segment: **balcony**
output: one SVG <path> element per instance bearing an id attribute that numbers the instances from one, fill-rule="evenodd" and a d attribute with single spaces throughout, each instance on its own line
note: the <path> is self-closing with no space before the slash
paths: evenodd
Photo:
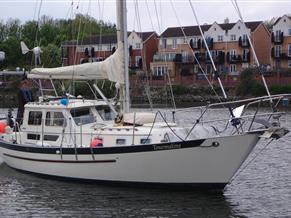
<path id="1" fill-rule="evenodd" d="M 246 38 L 239 37 L 239 46 L 243 48 L 249 48 L 250 46 L 249 40 Z"/>
<path id="2" fill-rule="evenodd" d="M 242 54 L 234 55 L 230 55 L 228 51 L 227 56 L 227 61 L 232 64 L 241 63 L 246 63 L 250 62 L 250 53 Z"/>
<path id="3" fill-rule="evenodd" d="M 284 50 L 276 49 L 272 48 L 271 53 L 271 57 L 278 60 L 291 60 L 291 50 Z"/>
<path id="4" fill-rule="evenodd" d="M 213 49 L 213 38 L 208 37 L 207 39 L 206 37 L 206 43 L 208 47 L 210 50 Z M 202 43 L 202 48 L 203 48 L 207 49 L 206 48 L 204 41 Z"/>
<path id="5" fill-rule="evenodd" d="M 277 45 L 278 44 L 282 44 L 284 40 L 284 36 L 282 31 L 280 34 L 276 34 L 272 33 L 271 39 L 273 43 Z"/>
<path id="6" fill-rule="evenodd" d="M 196 64 L 198 62 L 196 61 L 201 62 L 205 61 L 205 53 L 199 52 L 198 52 L 194 54 L 196 58 L 195 61 Z"/>
<path id="7" fill-rule="evenodd" d="M 158 54 L 154 55 L 153 60 L 155 62 L 167 62 L 184 63 L 194 63 L 194 58 L 192 53 L 188 53 L 184 54 L 180 53 L 156 53 Z"/>
<path id="8" fill-rule="evenodd" d="M 199 39 L 196 41 L 195 41 L 192 39 L 191 39 L 189 44 L 192 49 L 193 50 L 198 49 L 198 51 L 201 47 L 201 39 Z"/>
<path id="9" fill-rule="evenodd" d="M 220 51 L 216 54 L 212 54 L 212 58 L 214 63 L 217 64 L 223 64 L 225 61 L 225 53 L 221 51 Z M 211 61 L 208 53 L 206 53 L 205 62 L 206 63 L 211 63 Z"/>

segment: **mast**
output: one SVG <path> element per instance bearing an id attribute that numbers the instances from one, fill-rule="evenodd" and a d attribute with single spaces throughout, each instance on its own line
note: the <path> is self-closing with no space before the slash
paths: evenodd
<path id="1" fill-rule="evenodd" d="M 130 105 L 129 88 L 129 81 L 128 60 L 128 42 L 127 37 L 128 39 L 127 32 L 127 21 L 126 4 L 126 0 L 116 0 L 117 23 L 117 42 L 121 42 L 123 44 L 124 66 L 124 85 L 121 85 L 121 90 L 120 88 L 121 94 L 121 101 L 122 99 L 121 110 L 124 114 L 125 113 L 129 112 Z"/>

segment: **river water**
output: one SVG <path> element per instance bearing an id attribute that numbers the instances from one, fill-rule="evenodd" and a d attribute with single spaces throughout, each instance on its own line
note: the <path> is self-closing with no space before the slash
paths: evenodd
<path id="1" fill-rule="evenodd" d="M 152 217 L 257 217 L 291 217 L 291 132 L 285 137 L 273 142 L 264 149 L 267 141 L 261 141 L 255 148 L 245 163 L 253 161 L 249 164 L 244 164 L 241 169 L 243 169 L 223 191 L 177 191 L 112 187 L 87 183 L 76 183 L 40 178 L 33 175 L 21 173 L 10 168 L 4 163 L 0 164 L 0 217 Z M 291 130 L 291 123 L 286 123 L 289 127 Z M 289 115 L 288 120 L 291 121 L 291 116 Z"/>

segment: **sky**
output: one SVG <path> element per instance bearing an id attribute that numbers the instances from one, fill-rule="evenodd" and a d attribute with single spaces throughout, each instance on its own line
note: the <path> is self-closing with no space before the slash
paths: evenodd
<path id="1" fill-rule="evenodd" d="M 5 21 L 9 18 L 17 18 L 24 22 L 28 20 L 36 20 L 43 14 L 56 18 L 72 18 L 76 13 L 86 14 L 105 21 L 105 22 L 116 23 L 115 6 L 115 0 L 0 0 L 0 20 Z M 195 25 L 197 24 L 195 20 L 188 0 L 127 0 L 128 17 L 128 30 L 143 31 L 155 31 L 159 33 L 163 32 L 167 27 Z M 286 14 L 291 14 L 291 0 L 237 0 L 240 10 L 245 21 L 263 21 Z M 194 7 L 200 24 L 211 24 L 214 22 L 223 23 L 225 18 L 228 17 L 230 22 L 236 22 L 239 18 L 230 0 L 190 0 Z"/>

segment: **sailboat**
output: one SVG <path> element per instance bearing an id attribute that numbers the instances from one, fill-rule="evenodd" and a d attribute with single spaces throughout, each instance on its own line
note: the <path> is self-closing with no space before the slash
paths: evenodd
<path id="1" fill-rule="evenodd" d="M 127 42 L 126 0 L 116 1 L 118 17 L 117 27 L 118 41 L 118 48 L 114 54 L 102 62 L 48 69 L 42 68 L 34 68 L 27 76 L 32 79 L 67 80 L 86 80 L 107 79 L 117 84 L 120 88 L 121 110 L 117 111 L 112 102 L 105 97 L 97 85 L 93 85 L 94 89 L 99 93 L 102 99 L 89 100 L 68 95 L 51 98 L 42 96 L 39 101 L 27 103 L 25 107 L 22 124 L 17 123 L 12 127 L 2 122 L 0 126 L 0 154 L 3 160 L 8 166 L 21 171 L 59 178 L 86 180 L 109 183 L 148 186 L 193 188 L 191 187 L 218 188 L 224 188 L 231 180 L 261 138 L 280 138 L 288 132 L 280 123 L 283 113 L 275 111 L 260 113 L 259 108 L 262 102 L 279 101 L 288 95 L 281 95 L 267 96 L 237 101 L 216 103 L 198 108 L 200 112 L 198 119 L 193 119 L 192 126 L 180 126 L 175 121 L 169 122 L 161 112 L 154 113 L 144 112 L 131 112 L 129 102 L 128 55 Z M 225 108 L 230 115 L 227 119 L 208 119 L 207 115 L 210 110 L 217 107 Z M 247 113 L 247 108 L 258 105 L 252 114 Z M 218 122 L 223 122 L 225 126 L 224 131 L 219 131 Z"/>

